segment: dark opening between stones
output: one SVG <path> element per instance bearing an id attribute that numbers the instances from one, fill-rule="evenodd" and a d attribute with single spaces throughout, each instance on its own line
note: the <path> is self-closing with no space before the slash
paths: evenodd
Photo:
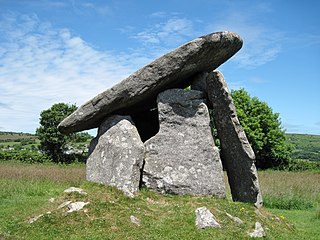
<path id="1" fill-rule="evenodd" d="M 150 110 L 137 113 L 131 114 L 131 117 L 138 131 L 141 138 L 142 142 L 144 142 L 154 136 L 159 132 L 159 125 L 158 110 L 159 109 L 155 108 Z"/>

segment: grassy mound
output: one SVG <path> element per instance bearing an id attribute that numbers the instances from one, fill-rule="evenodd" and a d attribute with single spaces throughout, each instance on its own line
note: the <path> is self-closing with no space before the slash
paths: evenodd
<path id="1" fill-rule="evenodd" d="M 212 197 L 204 197 L 160 195 L 143 189 L 134 199 L 126 197 L 117 189 L 84 181 L 84 166 L 56 166 L 52 165 L 0 163 L 0 239 L 122 239 L 249 239 L 248 232 L 253 231 L 256 221 L 261 223 L 267 234 L 266 239 L 318 239 L 316 234 L 320 229 L 320 214 L 314 201 L 318 201 L 319 193 L 312 199 L 308 196 L 314 207 L 303 210 L 286 210 L 263 208 L 259 211 L 250 204 L 232 202 L 229 197 L 225 200 Z M 284 175 L 280 172 L 261 172 L 260 179 L 265 197 L 277 195 L 283 185 L 284 189 L 296 175 Z M 197 229 L 195 225 L 195 208 L 206 206 L 214 215 L 222 228 L 218 229 Z M 66 208 L 56 209 L 64 201 L 79 201 L 91 202 L 78 212 L 66 213 Z M 75 193 L 63 193 L 63 190 L 71 186 L 80 187 L 89 194 L 83 195 Z M 278 191 L 272 190 L 271 181 L 275 181 L 281 179 L 282 186 L 277 186 Z M 245 224 L 238 224 L 228 217 L 226 213 L 240 218 Z M 316 177 L 320 175 L 313 175 L 309 179 L 316 185 L 309 191 L 315 191 L 318 186 Z M 45 215 L 31 224 L 27 220 L 41 214 Z M 132 215 L 140 220 L 140 225 L 133 224 L 130 219 Z M 47 201 L 54 197 L 54 201 Z M 51 214 L 45 214 L 49 210 Z"/>

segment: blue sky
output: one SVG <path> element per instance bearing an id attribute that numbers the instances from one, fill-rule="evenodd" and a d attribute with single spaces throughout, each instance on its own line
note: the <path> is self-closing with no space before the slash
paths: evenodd
<path id="1" fill-rule="evenodd" d="M 244 39 L 244 46 L 237 54 L 218 68 L 224 75 L 230 89 L 245 88 L 250 94 L 266 102 L 276 112 L 280 113 L 283 128 L 292 133 L 320 134 L 320 1 L 312 0 L 264 1 L 206 0 L 188 1 L 184 0 L 142 1 L 117 0 L 113 1 L 67 0 L 0 0 L 0 131 L 14 131 L 34 133 L 39 124 L 39 115 L 41 111 L 59 102 L 81 105 L 99 93 L 112 86 L 154 59 L 188 41 L 208 33 L 219 31 L 235 31 Z"/>

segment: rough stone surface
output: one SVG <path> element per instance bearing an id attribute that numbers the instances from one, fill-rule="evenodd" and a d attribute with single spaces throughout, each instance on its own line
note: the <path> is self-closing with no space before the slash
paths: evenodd
<path id="1" fill-rule="evenodd" d="M 214 71 L 208 74 L 207 79 L 208 98 L 213 106 L 214 119 L 221 145 L 221 157 L 223 164 L 226 169 L 233 200 L 235 201 L 248 202 L 252 202 L 258 207 L 262 207 L 262 200 L 257 171 L 254 163 L 255 161 L 255 156 L 253 151 L 241 126 L 237 116 L 235 107 L 223 76 L 219 71 Z"/>
<path id="2" fill-rule="evenodd" d="M 221 228 L 220 224 L 216 221 L 214 215 L 205 207 L 200 207 L 195 210 L 196 218 L 196 226 L 198 229 L 209 228 Z"/>
<path id="3" fill-rule="evenodd" d="M 158 192 L 180 194 L 225 196 L 225 186 L 220 158 L 219 151 L 214 144 L 209 124 L 210 120 L 203 93 L 199 91 L 189 91 L 181 89 L 171 89 L 159 94 L 158 99 L 158 105 L 160 129 L 156 135 L 145 142 L 145 163 L 143 175 L 143 181 L 148 188 Z"/>
<path id="4" fill-rule="evenodd" d="M 97 137 L 93 139 L 90 147 L 86 170 L 87 180 L 112 186 L 114 186 L 121 190 L 130 197 L 139 189 L 140 178 L 144 155 L 144 147 L 137 130 L 129 116 L 122 116 L 116 115 L 108 118 L 103 122 L 99 128 Z"/>
<path id="5" fill-rule="evenodd" d="M 244 222 L 238 217 L 233 216 L 230 214 L 226 212 L 226 215 L 235 222 L 239 224 L 243 224 Z"/>
<path id="6" fill-rule="evenodd" d="M 27 223 L 31 224 L 38 220 L 45 215 L 48 215 L 52 213 L 49 211 L 44 214 L 41 214 L 32 218 L 28 219 Z"/>
<path id="7" fill-rule="evenodd" d="M 141 224 L 141 221 L 136 217 L 132 215 L 130 217 L 130 221 L 134 224 L 138 226 L 142 225 Z"/>
<path id="8" fill-rule="evenodd" d="M 266 234 L 261 224 L 262 223 L 256 222 L 255 225 L 255 230 L 253 232 L 249 233 L 249 236 L 252 238 L 261 238 L 266 236 Z"/>
<path id="9" fill-rule="evenodd" d="M 203 72 L 196 74 L 193 79 L 191 85 L 191 89 L 194 90 L 201 91 L 205 93 L 207 93 L 207 88 L 206 79 L 208 75 L 208 73 L 206 72 Z"/>
<path id="10" fill-rule="evenodd" d="M 63 208 L 69 205 L 72 201 L 66 201 L 62 203 L 56 208 L 59 209 Z"/>
<path id="11" fill-rule="evenodd" d="M 44 216 L 44 214 L 40 214 L 40 215 L 33 217 L 27 220 L 29 221 L 26 221 L 30 224 L 31 224 L 38 220 L 42 217 Z"/>
<path id="12" fill-rule="evenodd" d="M 67 212 L 69 213 L 81 210 L 85 206 L 90 203 L 88 202 L 72 202 L 74 203 L 70 203 L 68 206 L 68 210 L 69 209 Z"/>
<path id="13" fill-rule="evenodd" d="M 104 118 L 111 114 L 115 114 L 130 115 L 134 112 L 151 109 L 156 103 L 156 98 L 159 93 L 167 89 L 188 86 L 193 75 L 200 72 L 208 72 L 215 69 L 235 54 L 242 46 L 242 40 L 239 35 L 229 32 L 219 32 L 206 35 L 198 38 L 183 45 L 175 50 L 164 55 L 131 75 L 115 86 L 101 93 L 80 107 L 75 112 L 60 123 L 58 127 L 59 131 L 66 133 L 75 132 L 98 127 Z"/>
<path id="14" fill-rule="evenodd" d="M 83 195 L 87 195 L 87 193 L 82 190 L 84 189 L 74 187 L 70 187 L 70 188 L 64 190 L 64 193 L 71 193 L 75 192 L 80 194 Z"/>

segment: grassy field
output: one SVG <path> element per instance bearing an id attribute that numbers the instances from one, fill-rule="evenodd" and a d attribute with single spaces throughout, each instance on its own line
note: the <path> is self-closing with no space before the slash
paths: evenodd
<path id="1" fill-rule="evenodd" d="M 0 130 L 0 141 L 5 140 L 15 140 L 28 139 L 32 139 L 36 138 L 35 135 L 26 133 L 9 132 L 1 132 Z"/>
<path id="2" fill-rule="evenodd" d="M 54 165 L 26 164 L 7 162 L 0 162 L 0 239 L 146 239 L 248 239 L 247 231 L 252 231 L 256 221 L 261 222 L 268 233 L 266 239 L 320 239 L 316 237 L 320 230 L 320 212 L 319 208 L 320 192 L 320 174 L 304 172 L 298 173 L 267 171 L 259 174 L 266 207 L 258 211 L 249 204 L 235 203 L 230 200 L 230 193 L 227 199 L 218 199 L 210 197 L 201 197 L 160 195 L 144 190 L 140 192 L 136 198 L 132 199 L 124 197 L 122 193 L 113 188 L 91 183 L 85 181 L 85 165 L 58 166 Z M 204 205 L 211 210 L 221 225 L 222 229 L 212 229 L 198 230 L 195 226 L 195 217 L 194 210 Z M 57 210 L 57 206 L 66 200 L 91 202 L 82 211 L 67 214 L 64 209 Z M 85 196 L 77 194 L 66 194 L 62 191 L 70 186 L 81 187 L 89 194 Z M 238 225 L 226 216 L 225 212 L 241 218 L 245 224 Z M 29 218 L 51 211 L 32 224 L 27 223 Z M 132 214 L 141 220 L 141 225 L 137 226 L 129 221 Z M 49 202 L 49 198 L 54 198 L 54 202 Z"/>

